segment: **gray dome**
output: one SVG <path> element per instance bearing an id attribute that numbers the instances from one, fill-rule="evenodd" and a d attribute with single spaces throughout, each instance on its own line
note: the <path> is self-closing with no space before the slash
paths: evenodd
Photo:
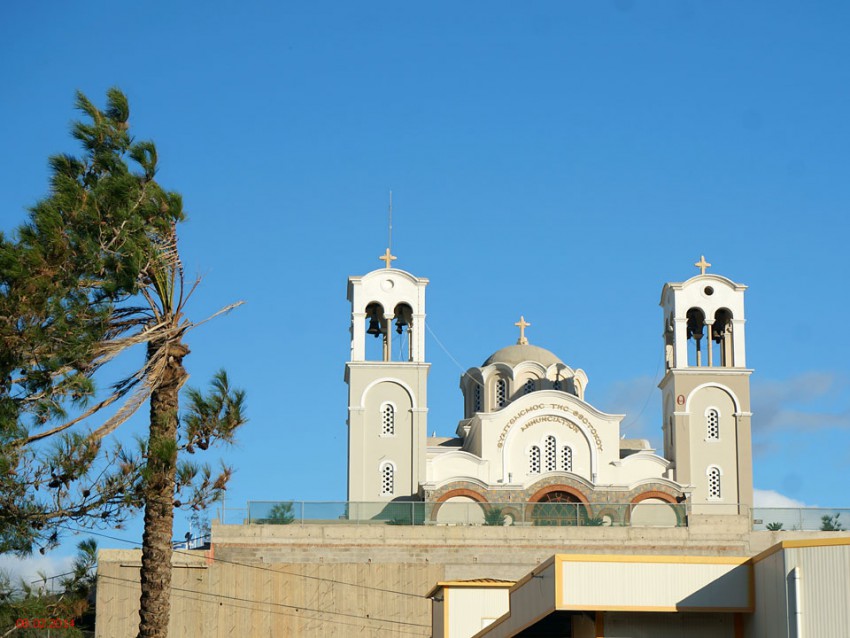
<path id="1" fill-rule="evenodd" d="M 555 354 L 543 348 L 528 344 L 516 344 L 500 349 L 488 358 L 482 365 L 482 367 L 495 363 L 503 363 L 514 367 L 519 364 L 526 361 L 532 361 L 537 362 L 548 368 L 551 364 L 563 363 Z"/>

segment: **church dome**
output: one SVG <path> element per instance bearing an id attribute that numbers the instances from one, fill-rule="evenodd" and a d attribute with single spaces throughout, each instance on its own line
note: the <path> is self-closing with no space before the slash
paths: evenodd
<path id="1" fill-rule="evenodd" d="M 489 357 L 481 366 L 484 367 L 494 363 L 503 363 L 514 367 L 519 364 L 526 361 L 531 361 L 539 363 L 546 367 L 559 363 L 564 364 L 555 354 L 543 348 L 528 344 L 516 344 L 500 349 Z"/>

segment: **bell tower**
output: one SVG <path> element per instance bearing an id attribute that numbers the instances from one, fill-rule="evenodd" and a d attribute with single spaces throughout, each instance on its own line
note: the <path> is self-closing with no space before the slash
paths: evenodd
<path id="1" fill-rule="evenodd" d="M 746 367 L 744 297 L 745 286 L 705 270 L 711 265 L 702 257 L 695 265 L 701 273 L 682 283 L 667 283 L 663 288 L 660 304 L 664 312 L 665 374 L 659 386 L 662 392 L 664 445 L 665 456 L 673 462 L 674 479 L 680 483 L 693 486 L 691 500 L 696 513 L 736 514 L 739 504 L 745 506 L 739 513 L 746 514 L 753 503 L 750 400 L 749 379 L 752 370 Z"/>
<path id="2" fill-rule="evenodd" d="M 425 289 L 429 281 L 393 267 L 394 257 L 388 249 L 382 257 L 385 267 L 364 275 L 349 278 L 347 296 L 351 306 L 351 353 L 345 369 L 345 379 L 349 389 L 348 441 L 348 501 L 377 502 L 399 500 L 419 500 L 420 485 L 425 482 L 425 464 L 427 421 L 427 377 L 430 364 L 425 362 Z"/>

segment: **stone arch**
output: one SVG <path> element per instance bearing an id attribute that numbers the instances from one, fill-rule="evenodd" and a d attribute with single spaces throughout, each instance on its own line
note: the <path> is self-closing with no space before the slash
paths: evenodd
<path id="1" fill-rule="evenodd" d="M 484 513 L 487 509 L 486 505 L 487 501 L 485 497 L 476 491 L 465 488 L 455 488 L 441 495 L 434 504 L 430 513 L 430 519 L 435 522 L 440 520 L 439 516 L 440 512 L 444 505 L 450 506 L 451 499 L 458 499 L 463 500 L 468 499 L 473 502 L 481 504 L 481 518 L 483 519 Z M 451 507 L 448 511 L 451 518 Z M 452 522 L 450 519 L 442 522 Z"/>
<path id="2" fill-rule="evenodd" d="M 632 505 L 647 499 L 654 498 L 662 500 L 675 505 L 678 501 L 674 496 L 664 492 L 656 490 L 651 490 L 642 493 L 634 497 L 631 501 Z"/>
<path id="3" fill-rule="evenodd" d="M 460 496 L 465 496 L 482 503 L 487 503 L 486 497 L 473 490 L 463 488 L 457 488 L 449 491 L 440 496 L 435 503 L 441 503 L 453 497 Z"/>
<path id="4" fill-rule="evenodd" d="M 635 524 L 641 526 L 678 527 L 685 525 L 686 507 L 670 494 L 657 490 L 649 490 L 639 494 L 632 499 L 624 515 L 624 525 L 631 526 Z M 639 503 L 644 503 L 643 511 L 638 509 Z M 660 508 L 664 504 L 668 504 L 670 508 Z"/>
<path id="5" fill-rule="evenodd" d="M 526 511 L 526 520 L 541 526 L 573 526 L 593 524 L 591 512 L 587 498 L 581 491 L 574 487 L 562 484 L 553 484 L 540 489 L 532 496 Z"/>

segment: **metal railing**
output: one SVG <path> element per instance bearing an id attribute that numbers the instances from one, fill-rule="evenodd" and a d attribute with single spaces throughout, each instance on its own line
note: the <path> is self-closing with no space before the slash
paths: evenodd
<path id="1" fill-rule="evenodd" d="M 753 530 L 784 531 L 850 531 L 850 509 L 838 508 L 753 508 Z"/>
<path id="2" fill-rule="evenodd" d="M 502 503 L 397 501 L 393 502 L 317 502 L 295 501 L 248 501 L 246 524 L 288 525 L 327 524 L 435 525 L 526 526 L 596 526 L 633 527 L 638 526 L 685 527 L 690 510 L 688 504 L 656 503 L 615 503 L 507 502 Z M 717 513 L 737 514 L 739 508 L 735 504 L 727 513 L 716 509 Z"/>

